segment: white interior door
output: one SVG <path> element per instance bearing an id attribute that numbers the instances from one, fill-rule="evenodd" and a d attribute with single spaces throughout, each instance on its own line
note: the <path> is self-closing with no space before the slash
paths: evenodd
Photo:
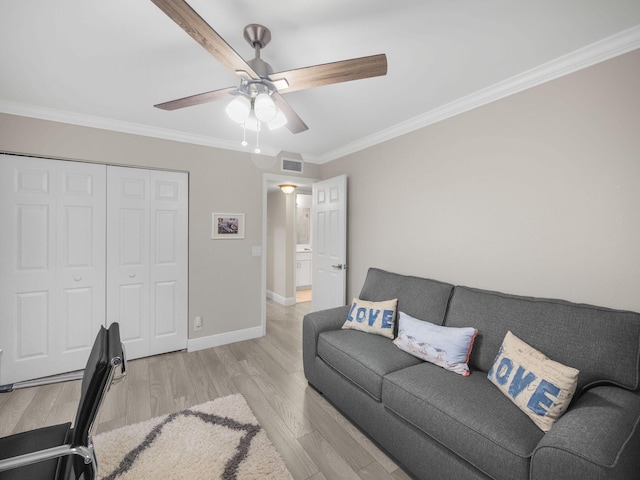
<path id="1" fill-rule="evenodd" d="M 149 298 L 150 261 L 149 240 L 150 225 L 149 212 L 149 170 L 110 166 L 107 171 L 107 188 L 109 201 L 107 205 L 107 265 L 106 269 L 107 281 L 107 323 L 119 322 L 122 342 L 125 346 L 128 358 L 139 358 L 150 354 L 148 337 L 150 329 Z"/>
<path id="2" fill-rule="evenodd" d="M 347 177 L 343 175 L 320 182 L 314 183 L 312 189 L 312 243 L 313 247 L 312 260 L 312 283 L 313 287 L 312 310 L 320 310 L 345 305 L 346 295 L 346 255 L 347 217 L 346 213 Z"/>
<path id="3" fill-rule="evenodd" d="M 149 338 L 150 342 L 150 354 L 156 354 L 183 349 L 187 347 L 188 321 L 188 178 L 186 173 L 150 171 L 150 216 L 151 248 L 150 277 L 151 281 L 150 326 Z"/>
<path id="4" fill-rule="evenodd" d="M 57 301 L 56 327 L 52 331 L 57 332 L 61 355 L 57 370 L 63 372 L 83 369 L 100 327 L 105 324 L 105 224 L 106 193 L 105 178 L 105 166 L 78 162 L 61 162 L 58 180 L 60 184 L 57 206 L 57 255 L 56 282 L 58 291 L 55 297 Z"/>
<path id="5" fill-rule="evenodd" d="M 84 368 L 90 350 L 100 325 L 104 324 L 105 166 L 7 155 L 0 155 L 0 217 L 4 224 L 0 232 L 0 306 L 2 317 L 0 324 L 0 383 L 10 383 Z"/>
<path id="6" fill-rule="evenodd" d="M 109 166 L 107 173 L 108 196 L 107 217 L 107 323 L 119 322 L 122 339 L 127 351 L 127 356 L 132 359 L 186 348 L 188 321 L 187 289 L 188 275 L 188 178 L 186 173 L 157 171 Z"/>

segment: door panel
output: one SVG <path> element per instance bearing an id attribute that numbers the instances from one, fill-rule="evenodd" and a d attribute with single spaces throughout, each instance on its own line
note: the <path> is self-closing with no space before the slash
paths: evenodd
<path id="1" fill-rule="evenodd" d="M 176 282 L 171 281 L 167 282 L 155 282 L 155 289 L 155 328 L 152 337 L 159 337 L 167 335 L 171 335 L 175 333 L 177 329 L 176 320 L 176 307 L 175 303 L 176 297 Z"/>
<path id="2" fill-rule="evenodd" d="M 118 236 L 117 240 L 119 261 L 118 265 L 122 267 L 136 267 L 146 268 L 148 264 L 148 239 L 147 232 L 148 228 L 147 217 L 147 213 L 145 208 L 129 208 L 120 206 L 119 215 L 119 220 L 117 226 Z M 117 202 L 113 198 L 112 201 Z"/>
<path id="3" fill-rule="evenodd" d="M 23 273 L 31 271 L 44 271 L 48 270 L 49 264 L 50 230 L 49 226 L 50 212 L 50 205 L 15 205 L 16 211 L 16 219 L 17 241 L 15 245 L 17 250 L 16 260 L 17 260 L 16 270 Z"/>
<path id="4" fill-rule="evenodd" d="M 50 351 L 48 334 L 49 326 L 49 291 L 34 291 L 28 292 L 19 292 L 15 293 L 16 307 L 16 320 L 15 327 L 16 331 L 15 358 L 16 362 L 25 362 L 35 359 L 42 359 L 49 356 Z M 3 345 L 10 352 L 11 344 Z"/>
<path id="5" fill-rule="evenodd" d="M 117 317 L 109 320 L 110 322 L 117 321 L 121 322 L 121 337 L 128 342 L 142 342 L 146 343 L 147 337 L 148 323 L 145 319 L 145 307 L 147 300 L 147 289 L 144 284 L 138 283 L 130 283 L 119 286 L 119 300 L 117 312 Z"/>
<path id="6" fill-rule="evenodd" d="M 92 345 L 94 337 L 91 325 L 87 322 L 87 318 L 91 318 L 92 308 L 93 289 L 89 287 L 73 288 L 65 289 L 62 301 L 63 318 L 66 325 L 64 341 L 61 349 L 64 354 L 73 352 L 79 349 L 83 349 Z"/>

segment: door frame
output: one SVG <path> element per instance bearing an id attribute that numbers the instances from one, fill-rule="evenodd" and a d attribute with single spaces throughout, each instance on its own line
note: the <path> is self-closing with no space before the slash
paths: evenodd
<path id="1" fill-rule="evenodd" d="M 261 295 L 261 333 L 263 337 L 266 333 L 266 301 L 267 255 L 267 232 L 268 200 L 268 189 L 270 183 L 290 183 L 298 185 L 303 184 L 308 185 L 321 180 L 317 178 L 303 177 L 290 175 L 270 173 L 263 173 L 263 201 L 262 230 L 262 254 Z M 293 214 L 295 215 L 295 208 Z"/>

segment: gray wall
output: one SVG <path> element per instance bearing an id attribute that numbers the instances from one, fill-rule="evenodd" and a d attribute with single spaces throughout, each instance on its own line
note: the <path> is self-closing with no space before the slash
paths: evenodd
<path id="1" fill-rule="evenodd" d="M 265 172 L 280 173 L 277 158 L 261 156 L 189 144 L 10 115 L 0 114 L 0 151 L 54 158 L 185 171 L 189 172 L 190 192 L 189 237 L 189 338 L 203 337 L 259 327 L 262 319 L 262 258 L 251 256 L 251 247 L 262 245 L 263 179 Z M 245 240 L 211 240 L 211 216 L 212 212 L 245 214 Z M 204 326 L 201 331 L 193 332 L 193 320 L 197 314 L 203 317 Z M 318 177 L 318 166 L 306 164 L 305 173 Z"/>
<path id="2" fill-rule="evenodd" d="M 323 179 L 342 174 L 348 175 L 349 218 L 348 281 L 349 297 L 358 295 L 369 266 L 483 288 L 528 295 L 554 297 L 636 311 L 640 311 L 640 49 L 630 53 L 324 165 L 322 169 Z"/>

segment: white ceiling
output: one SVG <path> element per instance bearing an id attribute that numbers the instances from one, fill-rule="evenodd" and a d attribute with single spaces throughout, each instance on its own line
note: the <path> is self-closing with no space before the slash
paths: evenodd
<path id="1" fill-rule="evenodd" d="M 452 0 L 217 0 L 189 0 L 190 5 L 245 59 L 253 58 L 253 50 L 242 37 L 245 24 L 260 23 L 271 29 L 273 41 L 262 51 L 262 58 L 279 71 L 381 53 L 388 55 L 388 75 L 285 94 L 285 98 L 309 126 L 309 130 L 293 136 L 286 128 L 260 134 L 263 153 L 274 155 L 281 151 L 301 153 L 306 161 L 324 162 L 518 90 L 640 46 L 640 0 Z M 153 108 L 156 103 L 239 84 L 239 80 L 148 0 L 0 0 L 0 111 L 239 150 L 243 131 L 225 116 L 223 101 L 168 112 Z"/>

